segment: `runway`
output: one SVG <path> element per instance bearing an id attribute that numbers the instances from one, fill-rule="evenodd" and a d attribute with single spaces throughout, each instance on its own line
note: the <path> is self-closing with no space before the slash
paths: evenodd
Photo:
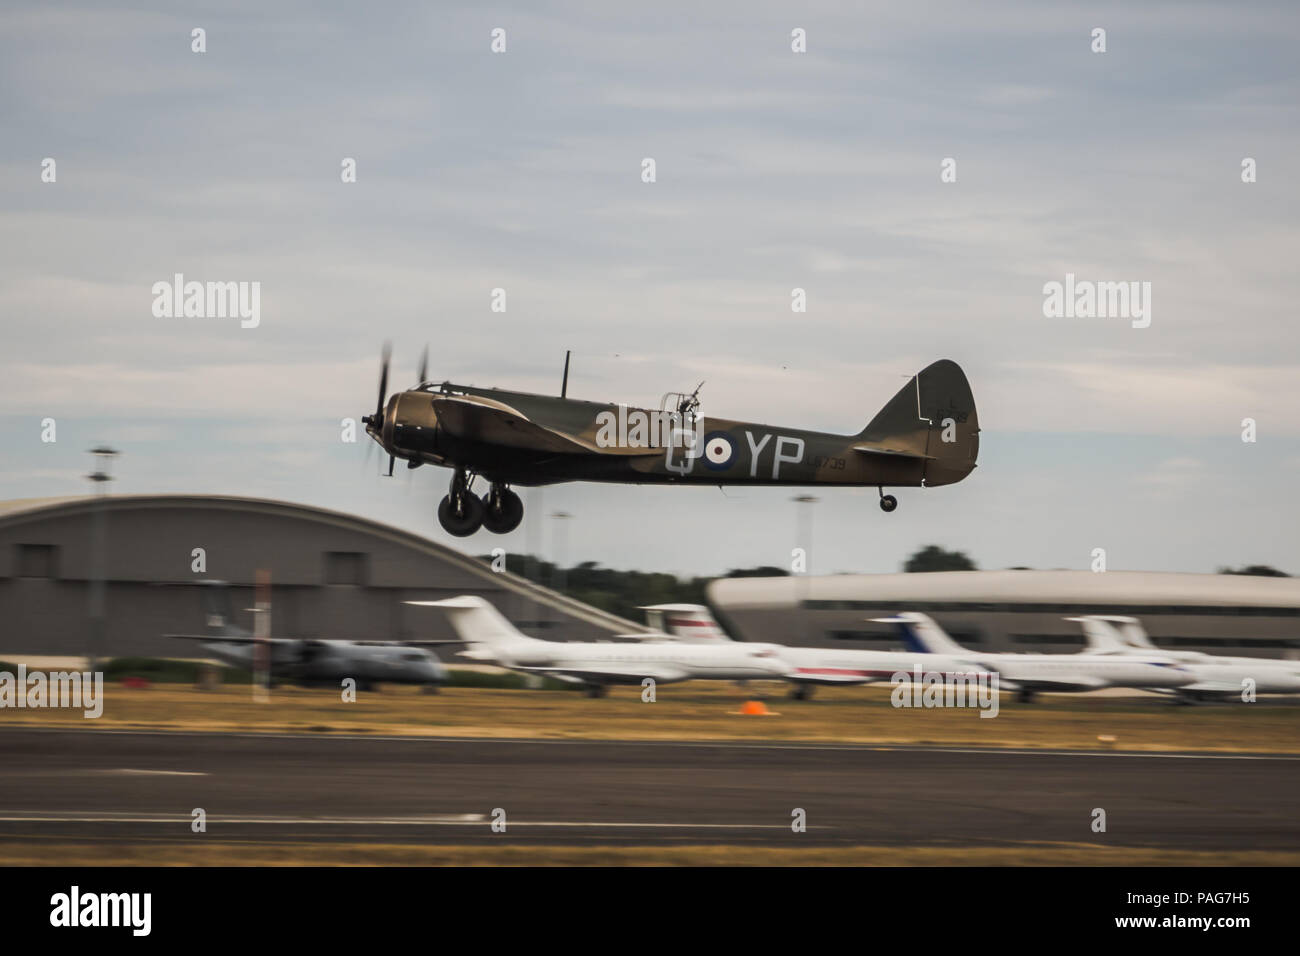
<path id="1" fill-rule="evenodd" d="M 191 830 L 192 810 L 205 810 L 208 838 L 239 841 L 345 841 L 440 845 L 486 843 L 569 845 L 1005 846 L 1043 841 L 1210 850 L 1299 850 L 1300 830 L 1293 815 L 1300 790 L 1300 756 L 1200 755 L 904 747 L 442 739 L 348 736 L 0 729 L 0 839 L 183 842 L 205 839 Z M 1107 832 L 1092 832 L 1094 807 L 1106 810 Z M 791 831 L 795 808 L 806 811 L 807 832 Z M 491 828 L 504 810 L 505 833 Z"/>

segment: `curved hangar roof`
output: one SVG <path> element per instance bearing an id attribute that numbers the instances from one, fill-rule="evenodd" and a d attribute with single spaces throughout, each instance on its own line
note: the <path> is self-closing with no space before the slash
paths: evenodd
<path id="1" fill-rule="evenodd" d="M 817 577 L 729 578 L 715 580 L 709 587 L 709 600 L 726 611 L 789 608 L 799 604 L 822 610 L 914 609 L 920 604 L 958 611 L 1056 610 L 1062 607 L 1131 605 L 1134 614 L 1155 608 L 1193 613 L 1200 607 L 1218 614 L 1253 613 L 1300 617 L 1300 579 L 1237 575 L 1118 571 L 1096 572 L 1070 570 L 1004 570 L 821 576 Z"/>
<path id="2" fill-rule="evenodd" d="M 404 607 L 401 601 L 477 593 L 489 598 L 522 627 L 549 627 L 557 639 L 601 639 L 612 634 L 645 631 L 644 626 L 601 611 L 509 573 L 492 571 L 486 563 L 406 530 L 356 516 L 288 502 L 255 498 L 177 494 L 31 499 L 0 502 L 0 608 L 39 645 L 81 645 L 87 609 L 84 588 L 92 573 L 91 517 L 100 501 L 107 510 L 108 629 L 130 647 L 148 634 L 151 649 L 163 631 L 193 630 L 200 612 L 190 589 L 154 585 L 196 585 L 200 579 L 217 578 L 241 587 L 251 585 L 258 568 L 271 570 L 276 631 L 287 636 L 406 638 L 441 636 L 446 624 L 434 609 Z M 194 548 L 203 548 L 206 567 L 200 573 L 193 570 Z"/>

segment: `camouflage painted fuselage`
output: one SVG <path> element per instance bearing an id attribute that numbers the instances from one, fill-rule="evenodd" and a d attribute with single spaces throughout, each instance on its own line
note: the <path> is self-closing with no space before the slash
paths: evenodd
<path id="1" fill-rule="evenodd" d="M 620 427 L 639 412 L 655 423 L 657 411 L 528 393 L 449 384 L 428 385 L 392 395 L 385 410 L 382 429 L 368 429 L 388 453 L 411 463 L 463 468 L 494 482 L 526 486 L 578 480 L 629 483 L 665 483 L 809 485 L 934 486 L 961 481 L 976 465 L 979 429 L 973 397 L 965 377 L 955 362 L 935 362 L 907 384 L 858 435 L 841 435 L 703 416 L 693 424 L 694 441 L 651 428 L 647 434 Z"/>

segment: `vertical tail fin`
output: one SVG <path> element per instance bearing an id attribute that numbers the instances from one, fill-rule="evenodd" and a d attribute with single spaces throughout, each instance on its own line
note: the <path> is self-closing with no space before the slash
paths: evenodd
<path id="1" fill-rule="evenodd" d="M 1122 644 L 1130 648 L 1150 652 L 1159 650 L 1147 633 L 1138 618 L 1130 616 L 1112 615 L 1094 615 L 1086 618 L 1071 618 L 1070 620 L 1102 622 L 1110 628 Z M 1088 625 L 1084 623 L 1085 633 Z"/>
<path id="2" fill-rule="evenodd" d="M 1085 644 L 1082 653 L 1093 654 L 1120 654 L 1128 652 L 1132 649 L 1112 619 L 1099 616 L 1067 617 L 1065 620 L 1080 623 L 1084 633 Z"/>
<path id="3" fill-rule="evenodd" d="M 924 485 L 934 486 L 958 482 L 975 468 L 979 447 L 978 417 L 972 391 L 964 372 L 954 361 L 944 359 L 934 362 L 916 375 L 888 402 L 857 437 L 866 445 L 886 446 L 893 453 L 905 452 L 924 462 Z"/>
<path id="4" fill-rule="evenodd" d="M 888 618 L 875 618 L 874 621 L 895 624 L 902 639 L 909 650 L 918 653 L 961 655 L 970 654 L 969 650 L 956 642 L 935 622 L 927 615 L 915 612 L 904 612 Z"/>
<path id="5" fill-rule="evenodd" d="M 639 608 L 646 612 L 647 624 L 651 627 L 684 641 L 697 642 L 725 641 L 729 639 L 706 606 L 685 604 L 663 604 Z"/>
<path id="6" fill-rule="evenodd" d="M 215 637 L 248 637 L 250 633 L 237 625 L 228 583 L 220 580 L 207 580 L 200 582 L 203 588 L 201 593 L 205 631 Z"/>
<path id="7" fill-rule="evenodd" d="M 494 650 L 537 640 L 521 633 L 489 602 L 481 597 L 469 594 L 438 601 L 409 601 L 404 603 L 419 606 L 441 607 L 446 610 L 451 626 L 465 643 L 483 645 Z"/>

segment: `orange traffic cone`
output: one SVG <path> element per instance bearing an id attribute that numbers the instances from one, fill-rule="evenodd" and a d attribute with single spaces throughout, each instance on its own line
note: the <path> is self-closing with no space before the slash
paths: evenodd
<path id="1" fill-rule="evenodd" d="M 777 716 L 778 714 L 769 710 L 763 701 L 759 700 L 750 700 L 743 703 L 739 711 L 730 713 L 735 714 L 753 716 Z"/>

